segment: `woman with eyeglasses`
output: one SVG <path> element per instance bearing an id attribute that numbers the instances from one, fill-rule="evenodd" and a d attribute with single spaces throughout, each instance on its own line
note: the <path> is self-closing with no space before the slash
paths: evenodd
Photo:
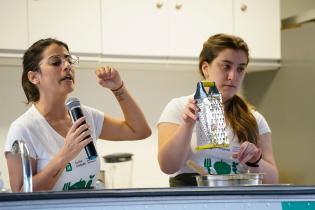
<path id="1" fill-rule="evenodd" d="M 14 140 L 24 140 L 31 156 L 33 191 L 50 190 L 55 191 L 77 189 L 89 189 L 94 187 L 100 168 L 100 161 L 99 157 L 93 160 L 87 158 L 84 147 L 91 142 L 96 143 L 96 139 L 111 140 L 115 141 L 144 139 L 150 135 L 151 131 L 141 110 L 128 91 L 117 70 L 108 66 L 98 68 L 95 72 L 99 84 L 103 87 L 110 90 L 116 98 L 124 115 L 124 119 L 117 119 L 106 115 L 100 111 L 87 106 L 81 106 L 84 116 L 73 123 L 65 104 L 69 93 L 73 91 L 76 80 L 74 67 L 78 62 L 78 58 L 70 54 L 67 44 L 55 39 L 48 38 L 37 41 L 24 53 L 23 60 L 22 86 L 27 99 L 27 104 L 32 104 L 29 109 L 11 124 L 6 141 L 5 152 L 9 173 L 11 189 L 14 193 L 22 190 L 23 180 L 22 164 L 19 157 L 10 152 Z M 100 99 L 100 103 L 105 102 Z"/>

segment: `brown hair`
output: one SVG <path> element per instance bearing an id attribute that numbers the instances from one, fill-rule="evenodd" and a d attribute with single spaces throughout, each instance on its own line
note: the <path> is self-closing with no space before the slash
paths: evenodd
<path id="1" fill-rule="evenodd" d="M 39 63 L 40 62 L 42 58 L 42 54 L 47 47 L 53 44 L 56 44 L 64 47 L 69 51 L 67 44 L 58 40 L 51 38 L 46 38 L 48 39 L 43 39 L 39 40 L 26 50 L 23 57 L 23 65 L 22 82 L 22 86 L 27 99 L 27 104 L 31 103 L 32 102 L 36 102 L 39 100 L 40 96 L 38 89 L 34 84 L 29 81 L 28 76 L 28 72 L 31 71 L 36 72 L 40 72 Z"/>
<path id="2" fill-rule="evenodd" d="M 247 141 L 252 143 L 257 144 L 258 132 L 258 126 L 256 120 L 251 111 L 254 107 L 252 106 L 245 100 L 238 95 L 234 95 L 230 100 L 225 103 L 225 116 L 227 120 L 230 124 L 234 132 L 237 136 L 240 143 Z M 244 40 L 239 37 L 231 35 L 223 34 L 217 34 L 212 36 L 203 44 L 203 48 L 200 54 L 199 59 L 199 71 L 204 78 L 204 75 L 202 70 L 202 66 L 204 62 L 211 63 L 218 55 L 222 50 L 227 49 L 241 50 L 245 52 L 247 56 L 247 64 L 249 59 L 249 50 L 247 45 Z"/>

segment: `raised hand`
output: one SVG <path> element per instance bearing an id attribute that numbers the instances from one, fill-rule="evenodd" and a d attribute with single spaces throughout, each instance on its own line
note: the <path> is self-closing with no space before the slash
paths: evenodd
<path id="1" fill-rule="evenodd" d="M 100 68 L 96 69 L 95 74 L 97 75 L 98 79 L 98 83 L 102 86 L 106 88 L 108 88 L 112 90 L 116 90 L 122 87 L 123 83 L 117 70 L 114 68 L 107 66 L 103 67 L 98 67 Z"/>

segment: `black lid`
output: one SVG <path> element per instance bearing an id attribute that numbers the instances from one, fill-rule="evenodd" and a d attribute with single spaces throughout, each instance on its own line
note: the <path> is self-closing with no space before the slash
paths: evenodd
<path id="1" fill-rule="evenodd" d="M 104 161 L 107 163 L 113 163 L 129 161 L 132 159 L 133 154 L 129 153 L 115 153 L 111 154 L 103 156 Z"/>

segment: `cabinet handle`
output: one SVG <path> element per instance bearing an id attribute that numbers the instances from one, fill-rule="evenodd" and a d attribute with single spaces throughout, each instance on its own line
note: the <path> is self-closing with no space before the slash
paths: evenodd
<path id="1" fill-rule="evenodd" d="M 159 9 L 163 7 L 163 2 L 160 0 L 158 0 L 156 4 L 156 7 Z"/>
<path id="2" fill-rule="evenodd" d="M 240 8 L 242 12 L 245 12 L 247 9 L 247 5 L 246 4 L 242 4 Z"/>
<path id="3" fill-rule="evenodd" d="M 180 10 L 182 7 L 182 3 L 181 2 L 177 2 L 175 6 L 176 10 Z"/>

